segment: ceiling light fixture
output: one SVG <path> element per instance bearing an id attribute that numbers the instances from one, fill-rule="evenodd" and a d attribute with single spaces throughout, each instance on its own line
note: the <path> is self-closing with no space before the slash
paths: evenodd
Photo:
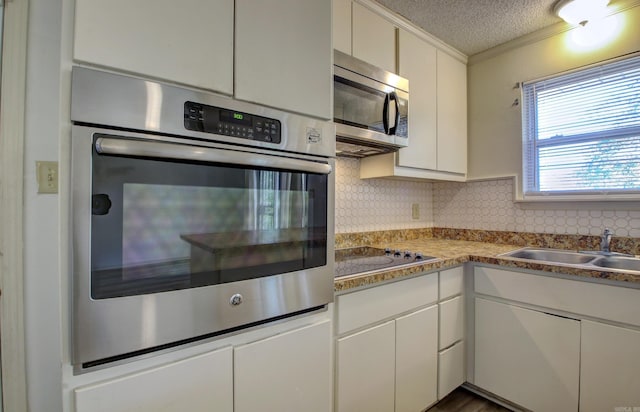
<path id="1" fill-rule="evenodd" d="M 561 0 L 555 5 L 554 10 L 557 15 L 570 24 L 577 26 L 579 25 L 584 26 L 590 21 L 606 16 L 608 12 L 607 7 L 609 0 Z"/>

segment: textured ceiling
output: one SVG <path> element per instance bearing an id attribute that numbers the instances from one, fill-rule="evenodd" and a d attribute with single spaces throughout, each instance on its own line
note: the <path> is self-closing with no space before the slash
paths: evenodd
<path id="1" fill-rule="evenodd" d="M 558 0 L 375 0 L 379 3 L 394 11 L 436 37 L 467 55 L 470 56 L 519 37 L 563 21 L 553 13 L 553 7 Z"/>

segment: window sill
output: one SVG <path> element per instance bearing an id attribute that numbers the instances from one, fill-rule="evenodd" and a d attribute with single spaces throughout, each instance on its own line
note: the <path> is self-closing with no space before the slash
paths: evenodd
<path id="1" fill-rule="evenodd" d="M 619 209 L 626 210 L 640 210 L 640 194 L 636 194 L 620 195 L 621 194 L 611 195 L 559 195 L 555 194 L 539 195 L 524 195 L 518 194 L 513 202 L 519 204 L 521 208 L 530 209 L 556 208 L 560 209 L 567 208 L 590 209 L 595 208 L 603 210 L 615 210 Z"/>

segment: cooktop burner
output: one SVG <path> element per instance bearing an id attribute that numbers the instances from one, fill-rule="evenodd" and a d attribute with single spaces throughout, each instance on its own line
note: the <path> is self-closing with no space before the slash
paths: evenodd
<path id="1" fill-rule="evenodd" d="M 397 250 L 393 251 L 388 248 L 384 249 L 365 246 L 345 249 L 337 249 L 335 252 L 335 276 L 338 277 L 369 272 L 394 267 L 413 264 L 419 262 L 436 259 L 435 257 L 429 256 L 424 256 L 419 252 L 401 251 Z"/>

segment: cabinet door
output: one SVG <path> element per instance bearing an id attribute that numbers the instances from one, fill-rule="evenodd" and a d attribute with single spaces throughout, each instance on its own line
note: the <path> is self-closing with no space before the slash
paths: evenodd
<path id="1" fill-rule="evenodd" d="M 76 412 L 132 412 L 185 411 L 208 411 L 233 412 L 232 348 L 226 348 L 153 369 L 74 390 L 75 408 Z"/>
<path id="2" fill-rule="evenodd" d="M 395 375 L 395 322 L 391 321 L 339 339 L 338 339 L 337 350 L 336 411 L 341 412 L 366 411 L 371 412 L 388 412 L 394 410 L 394 403 L 395 391 L 394 387 Z"/>
<path id="3" fill-rule="evenodd" d="M 235 0 L 236 11 L 235 30 L 236 37 L 235 58 L 235 96 L 240 99 L 331 120 L 333 106 L 331 101 L 333 85 L 332 72 L 332 0 Z"/>
<path id="4" fill-rule="evenodd" d="M 440 313 L 440 323 L 439 346 L 440 351 L 452 345 L 456 342 L 463 339 L 464 329 L 464 301 L 462 296 L 458 296 L 452 299 L 439 303 Z"/>
<path id="5" fill-rule="evenodd" d="M 467 80 L 466 65 L 445 53 L 438 50 L 437 55 L 437 130 L 438 136 L 437 155 L 438 161 L 437 170 L 465 174 L 467 170 Z"/>
<path id="6" fill-rule="evenodd" d="M 486 390 L 533 411 L 577 411 L 580 358 L 580 322 L 514 306 L 475 298 L 475 371 L 474 384 Z"/>
<path id="7" fill-rule="evenodd" d="M 234 353 L 234 412 L 273 411 L 310 411 L 325 412 L 331 410 L 332 389 L 331 368 L 331 322 L 327 321 L 295 330 L 235 348 Z"/>
<path id="8" fill-rule="evenodd" d="M 352 18 L 351 6 L 352 0 L 333 0 L 333 48 L 349 55 L 352 53 L 351 46 L 351 16 Z"/>
<path id="9" fill-rule="evenodd" d="M 409 121 L 408 127 L 409 133 L 409 147 L 400 149 L 398 153 L 398 165 L 402 166 L 436 170 L 437 164 L 437 109 L 436 86 L 436 49 L 425 41 L 404 30 L 399 29 L 398 67 L 399 75 L 408 79 L 410 88 Z"/>
<path id="10" fill-rule="evenodd" d="M 588 321 L 582 321 L 581 336 L 580 412 L 614 411 L 618 407 L 640 407 L 640 331 L 627 329 Z"/>
<path id="11" fill-rule="evenodd" d="M 388 71 L 396 73 L 396 28 L 392 23 L 365 7 L 357 3 L 353 3 L 352 8 L 353 17 L 352 36 L 352 48 L 353 56 Z"/>
<path id="12" fill-rule="evenodd" d="M 233 1 L 223 0 L 184 0 L 178 4 L 172 0 L 76 0 L 74 54 L 75 60 L 213 90 L 228 94 L 232 94 L 233 78 Z"/>
<path id="13" fill-rule="evenodd" d="M 396 333 L 395 412 L 413 412 L 422 410 L 437 401 L 437 363 L 438 355 L 437 351 L 438 305 L 432 306 L 396 319 Z"/>

